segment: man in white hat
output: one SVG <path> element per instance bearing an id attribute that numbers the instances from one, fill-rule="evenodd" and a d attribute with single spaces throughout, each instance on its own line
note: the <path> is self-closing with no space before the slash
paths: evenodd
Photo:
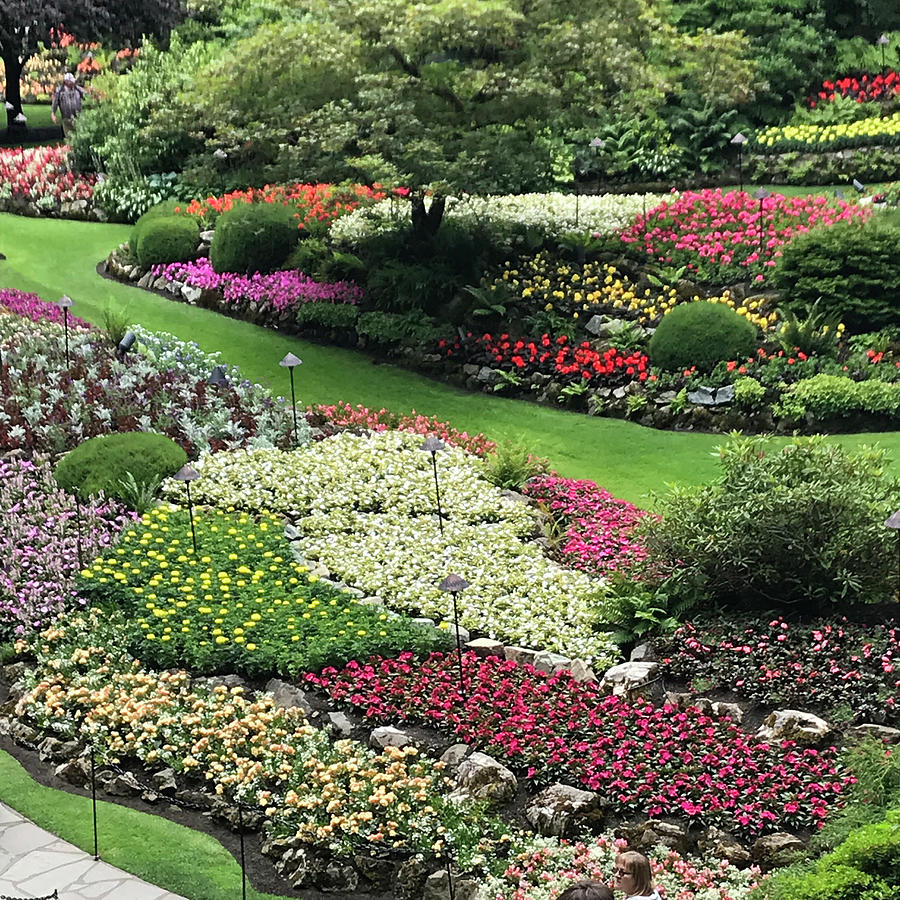
<path id="1" fill-rule="evenodd" d="M 82 108 L 84 89 L 76 83 L 73 73 L 66 73 L 62 84 L 54 92 L 51 108 L 51 117 L 53 124 L 57 122 L 56 113 L 58 109 L 62 118 L 62 125 L 65 137 L 68 138 L 75 127 L 75 121 Z"/>

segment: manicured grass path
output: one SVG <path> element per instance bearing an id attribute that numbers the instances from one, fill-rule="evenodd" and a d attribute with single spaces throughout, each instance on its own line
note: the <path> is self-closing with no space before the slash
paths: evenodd
<path id="1" fill-rule="evenodd" d="M 296 373 L 298 401 L 331 403 L 342 400 L 404 413 L 414 408 L 421 414 L 435 415 L 461 429 L 483 432 L 493 439 L 509 438 L 546 457 L 563 476 L 593 479 L 620 497 L 646 505 L 648 491 L 662 491 L 669 482 L 696 483 L 707 479 L 716 471 L 712 449 L 723 441 L 723 436 L 659 431 L 618 420 L 595 418 L 495 396 L 467 393 L 391 366 L 375 365 L 363 354 L 309 343 L 101 278 L 95 271 L 96 264 L 129 235 L 130 227 L 0 215 L 0 251 L 8 257 L 0 263 L 0 287 L 19 288 L 55 302 L 64 293 L 75 299 L 74 314 L 102 325 L 104 308 L 127 309 L 133 320 L 150 329 L 170 331 L 183 339 L 195 340 L 205 351 L 221 350 L 228 362 L 239 365 L 249 379 L 269 385 L 279 394 L 289 393 L 288 375 L 277 363 L 290 350 L 305 362 Z M 900 431 L 872 436 L 845 435 L 838 439 L 850 446 L 875 439 L 900 460 Z"/>
<path id="2" fill-rule="evenodd" d="M 241 870 L 234 857 L 214 838 L 164 818 L 103 801 L 98 801 L 98 845 L 103 861 L 174 893 L 195 900 L 232 900 L 241 894 Z M 34 781 L 17 761 L 6 752 L 0 751 L 0 800 L 51 833 L 89 853 L 93 853 L 92 809 L 90 799 L 43 786 Z M 247 900 L 286 900 L 273 895 L 256 891 L 247 884 Z"/>

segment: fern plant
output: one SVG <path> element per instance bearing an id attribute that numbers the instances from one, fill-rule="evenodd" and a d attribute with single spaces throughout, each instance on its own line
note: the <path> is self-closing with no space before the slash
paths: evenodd
<path id="1" fill-rule="evenodd" d="M 827 356 L 836 354 L 838 340 L 840 336 L 840 316 L 818 308 L 820 298 L 811 306 L 802 307 L 805 316 L 798 316 L 792 309 L 779 309 L 778 313 L 781 320 L 781 324 L 775 336 L 785 353 L 792 353 L 798 350 L 807 355 Z"/>
<path id="2" fill-rule="evenodd" d="M 156 506 L 156 500 L 161 482 L 160 478 L 152 478 L 146 481 L 137 482 L 132 472 L 127 472 L 124 478 L 120 479 L 121 492 L 120 496 L 125 504 L 136 512 L 141 515 Z"/>

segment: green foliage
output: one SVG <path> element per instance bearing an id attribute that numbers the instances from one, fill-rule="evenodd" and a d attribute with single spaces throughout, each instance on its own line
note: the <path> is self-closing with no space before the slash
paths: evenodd
<path id="1" fill-rule="evenodd" d="M 741 377 L 734 380 L 735 401 L 738 405 L 746 409 L 753 409 L 759 407 L 765 399 L 766 388 L 755 379 L 751 377 Z"/>
<path id="2" fill-rule="evenodd" d="M 419 346 L 427 345 L 447 336 L 448 331 L 447 326 L 434 319 L 416 312 L 408 313 L 390 313 L 371 311 L 360 314 L 357 324 L 357 332 L 374 344 L 387 347 L 398 345 Z"/>
<path id="3" fill-rule="evenodd" d="M 102 208 L 112 222 L 133 222 L 155 205 L 169 198 L 176 198 L 172 206 L 185 199 L 183 189 L 178 185 L 176 172 L 130 178 L 122 176 L 111 176 L 94 186 L 93 201 Z"/>
<path id="4" fill-rule="evenodd" d="M 148 267 L 158 264 L 187 261 L 195 257 L 199 239 L 199 227 L 193 218 L 178 215 L 168 216 L 157 215 L 143 220 L 136 225 L 132 233 L 131 246 L 141 266 Z"/>
<path id="5" fill-rule="evenodd" d="M 148 481 L 138 482 L 133 473 L 129 471 L 119 482 L 120 498 L 125 505 L 139 514 L 143 514 L 156 505 L 156 500 L 161 482 L 161 478 L 152 478 Z"/>
<path id="6" fill-rule="evenodd" d="M 659 520 L 645 519 L 640 526 L 648 550 L 651 569 L 662 576 L 679 571 L 687 584 L 702 586 L 710 602 L 730 608 L 788 606 L 818 611 L 832 604 L 873 603 L 891 598 L 896 585 L 896 570 L 884 564 L 893 551 L 893 536 L 882 524 L 900 503 L 900 484 L 890 472 L 883 451 L 864 447 L 853 454 L 818 437 L 797 438 L 779 450 L 762 439 L 734 436 L 718 451 L 722 474 L 716 481 L 702 486 L 674 487 L 658 501 Z"/>
<path id="7" fill-rule="evenodd" d="M 848 377 L 820 373 L 810 378 L 801 380 L 790 388 L 790 396 L 808 412 L 820 419 L 832 417 L 846 417 L 860 413 L 897 418 L 900 414 L 900 383 L 889 383 L 874 379 L 857 382 Z"/>
<path id="8" fill-rule="evenodd" d="M 535 456 L 519 443 L 507 440 L 499 444 L 494 451 L 485 457 L 483 472 L 488 481 L 500 488 L 511 490 L 518 490 L 530 479 L 549 472 L 548 460 Z"/>
<path id="9" fill-rule="evenodd" d="M 281 268 L 298 243 L 298 231 L 292 208 L 280 204 L 254 203 L 242 203 L 234 206 L 218 218 L 210 250 L 210 261 L 215 271 L 248 274 L 256 272 L 265 273 Z"/>
<path id="10" fill-rule="evenodd" d="M 838 327 L 841 322 L 840 314 L 829 314 L 819 308 L 819 300 L 805 310 L 805 318 L 800 318 L 797 314 L 797 310 L 803 311 L 798 304 L 796 309 L 779 309 L 780 325 L 776 334 L 777 339 L 785 353 L 793 355 L 796 350 L 811 356 L 832 356 L 836 355 L 840 331 Z"/>
<path id="11" fill-rule="evenodd" d="M 669 371 L 695 366 L 702 371 L 710 371 L 721 361 L 751 356 L 756 350 L 757 330 L 753 324 L 725 305 L 701 301 L 678 305 L 663 318 L 649 342 L 648 352 L 653 364 Z"/>
<path id="12" fill-rule="evenodd" d="M 127 479 L 130 474 L 137 485 L 145 487 L 174 474 L 188 461 L 185 451 L 170 439 L 160 434 L 145 432 L 130 432 L 105 435 L 89 439 L 64 456 L 53 472 L 60 487 L 85 499 L 101 492 L 107 496 L 125 500 L 129 490 Z"/>
<path id="13" fill-rule="evenodd" d="M 801 866 L 793 867 L 778 873 L 770 880 L 764 883 L 753 895 L 761 900 L 883 900 L 892 895 L 889 885 L 881 879 L 867 874 L 853 867 L 821 864 L 814 869 Z"/>
<path id="14" fill-rule="evenodd" d="M 352 304 L 320 302 L 312 302 L 301 305 L 297 310 L 296 321 L 301 330 L 308 327 L 330 329 L 346 329 L 353 328 L 359 315 L 359 308 Z"/>
<path id="15" fill-rule="evenodd" d="M 869 223 L 841 222 L 829 227 L 816 228 L 795 238 L 786 246 L 774 272 L 774 284 L 787 298 L 784 305 L 789 309 L 817 303 L 823 314 L 841 319 L 851 331 L 871 331 L 900 324 L 900 256 L 896 251 L 900 238 L 900 228 L 889 223 L 880 224 L 876 215 Z"/>
<path id="16" fill-rule="evenodd" d="M 618 644 L 631 644 L 650 636 L 670 633 L 680 626 L 684 618 L 701 599 L 694 586 L 681 583 L 677 575 L 660 583 L 641 576 L 640 570 L 634 569 L 627 572 L 614 572 L 610 575 L 602 597 L 604 611 L 611 623 L 618 626 L 612 637 Z"/>
<path id="17" fill-rule="evenodd" d="M 132 319 L 129 309 L 119 309 L 108 303 L 102 313 L 102 329 L 107 342 L 113 348 L 117 347 L 127 331 Z"/>

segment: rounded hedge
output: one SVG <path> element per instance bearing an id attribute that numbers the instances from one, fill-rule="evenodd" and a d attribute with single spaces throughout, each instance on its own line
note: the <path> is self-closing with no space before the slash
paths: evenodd
<path id="1" fill-rule="evenodd" d="M 199 239 L 199 226 L 193 218 L 177 215 L 142 218 L 135 226 L 130 244 L 140 265 L 144 267 L 174 262 L 183 262 L 191 259 L 195 256 Z"/>
<path id="2" fill-rule="evenodd" d="M 217 220 L 210 251 L 210 261 L 215 271 L 247 274 L 272 272 L 283 265 L 297 245 L 299 238 L 298 228 L 293 208 L 277 204 L 260 204 L 240 203 L 224 213 Z"/>
<path id="3" fill-rule="evenodd" d="M 65 455 L 57 465 L 54 474 L 57 482 L 63 489 L 84 499 L 101 492 L 110 498 L 126 499 L 129 495 L 122 483 L 130 473 L 138 487 L 150 485 L 174 474 L 187 462 L 187 454 L 178 444 L 164 435 L 145 432 L 127 432 L 100 436 L 89 439 Z"/>
<path id="4" fill-rule="evenodd" d="M 648 350 L 652 364 L 666 370 L 678 370 L 695 366 L 701 371 L 711 371 L 718 362 L 752 356 L 756 349 L 757 327 L 725 304 L 697 301 L 677 306 L 663 318 L 650 340 Z"/>

